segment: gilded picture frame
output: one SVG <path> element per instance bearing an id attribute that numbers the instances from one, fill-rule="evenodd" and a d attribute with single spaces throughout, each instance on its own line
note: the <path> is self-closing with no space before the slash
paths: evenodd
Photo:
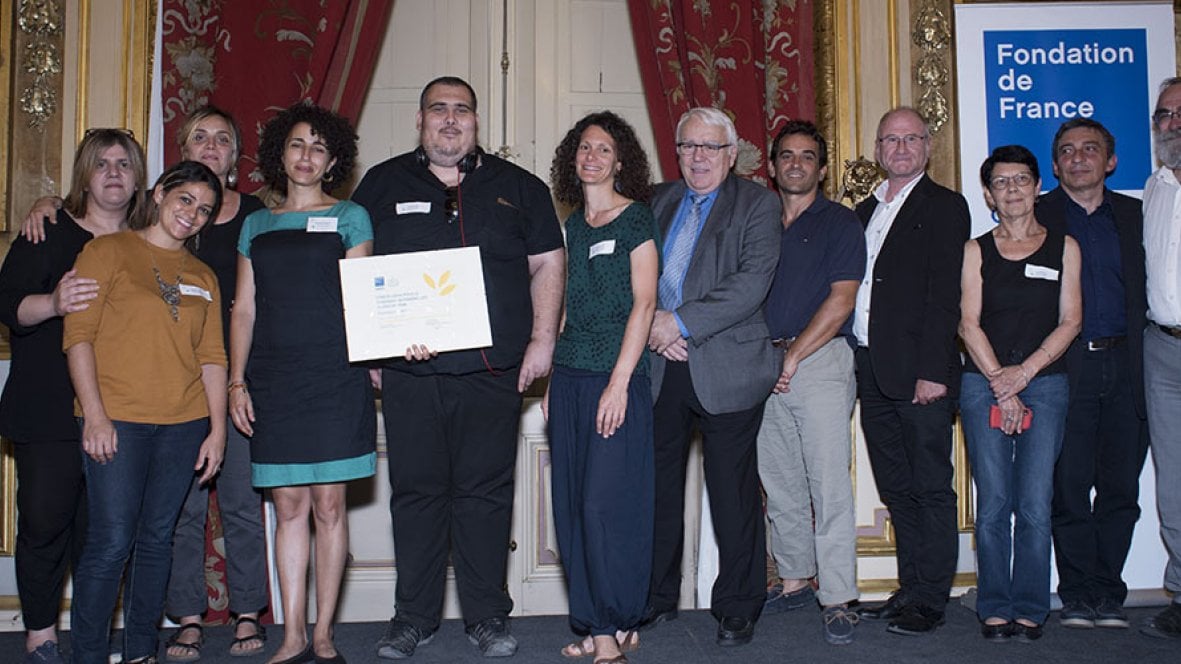
<path id="1" fill-rule="evenodd" d="M 16 509 L 15 505 L 16 491 L 16 473 L 15 464 L 12 454 L 12 443 L 7 440 L 0 440 L 0 556 L 11 556 L 15 549 L 16 523 Z"/>

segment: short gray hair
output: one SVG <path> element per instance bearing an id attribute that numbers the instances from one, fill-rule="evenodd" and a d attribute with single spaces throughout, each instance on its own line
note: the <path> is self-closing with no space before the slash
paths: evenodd
<path id="1" fill-rule="evenodd" d="M 676 139 L 680 141 L 682 128 L 691 118 L 695 118 L 707 126 L 720 127 L 725 129 L 727 143 L 737 148 L 738 138 L 735 126 L 730 117 L 723 112 L 713 107 L 695 107 L 686 111 L 681 117 L 676 127 Z"/>
<path id="2" fill-rule="evenodd" d="M 1181 76 L 1174 76 L 1164 80 L 1160 85 L 1158 89 L 1158 101 L 1160 95 L 1167 89 L 1175 85 L 1181 84 Z"/>

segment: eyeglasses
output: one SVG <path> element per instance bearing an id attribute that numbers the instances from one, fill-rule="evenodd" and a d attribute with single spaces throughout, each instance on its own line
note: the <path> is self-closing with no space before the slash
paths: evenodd
<path id="1" fill-rule="evenodd" d="M 132 130 L 124 128 L 90 128 L 84 131 L 84 140 L 100 133 L 113 132 L 123 135 L 134 140 L 135 136 Z"/>
<path id="2" fill-rule="evenodd" d="M 927 135 L 908 134 L 903 136 L 893 135 L 888 135 L 877 139 L 879 143 L 887 147 L 894 148 L 903 143 L 908 147 L 915 147 L 921 142 L 927 139 Z"/>
<path id="3" fill-rule="evenodd" d="M 721 150 L 733 146 L 729 143 L 723 144 L 705 143 L 677 142 L 676 147 L 677 151 L 680 155 L 687 156 L 693 155 L 698 149 L 702 150 L 705 155 L 709 157 L 717 156 Z"/>
<path id="4" fill-rule="evenodd" d="M 1151 117 L 1156 124 L 1162 124 L 1175 119 L 1181 119 L 1181 107 L 1173 109 L 1159 109 L 1155 111 Z"/>
<path id="5" fill-rule="evenodd" d="M 1010 184 L 1014 185 L 1020 188 L 1029 187 L 1034 181 L 1034 177 L 1029 173 L 1020 173 L 1012 176 L 999 176 L 992 178 L 989 182 L 990 189 L 997 191 L 1002 191 L 1007 189 Z"/>
<path id="6" fill-rule="evenodd" d="M 454 223 L 459 217 L 460 212 L 459 199 L 459 192 L 458 187 L 453 186 L 445 188 L 445 196 L 444 209 L 447 217 L 448 223 Z"/>

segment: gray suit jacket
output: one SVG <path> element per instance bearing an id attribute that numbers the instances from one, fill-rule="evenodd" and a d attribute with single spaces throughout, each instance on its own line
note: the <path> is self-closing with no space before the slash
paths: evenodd
<path id="1" fill-rule="evenodd" d="M 781 206 L 777 195 L 757 184 L 730 174 L 722 184 L 698 239 L 682 288 L 682 305 L 675 311 L 691 334 L 687 340 L 689 369 L 697 397 L 706 411 L 714 415 L 751 409 L 768 397 L 781 370 L 782 354 L 771 346 L 762 309 L 780 254 Z M 652 199 L 652 211 L 665 238 L 687 188 L 683 181 L 658 185 Z M 659 395 L 665 364 L 664 357 L 652 352 L 651 380 L 654 400 Z"/>

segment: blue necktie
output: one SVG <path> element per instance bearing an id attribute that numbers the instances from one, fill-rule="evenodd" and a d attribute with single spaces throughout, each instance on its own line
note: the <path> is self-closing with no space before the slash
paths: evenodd
<path id="1" fill-rule="evenodd" d="M 707 196 L 699 194 L 690 194 L 691 206 L 675 237 L 670 239 L 671 244 L 665 255 L 665 265 L 659 280 L 658 293 L 662 310 L 672 311 L 681 304 L 681 285 L 690 262 L 698 233 L 700 223 L 701 207 Z"/>

